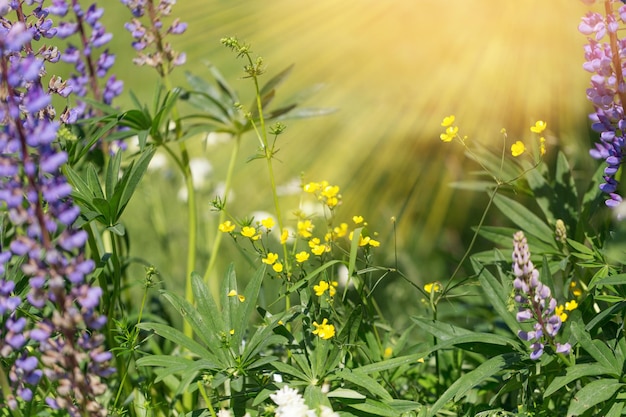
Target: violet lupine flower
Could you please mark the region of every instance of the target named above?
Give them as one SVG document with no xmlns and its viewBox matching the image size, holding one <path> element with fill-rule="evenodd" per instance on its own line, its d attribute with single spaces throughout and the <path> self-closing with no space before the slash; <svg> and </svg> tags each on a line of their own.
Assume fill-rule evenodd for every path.
<svg viewBox="0 0 626 417">
<path fill-rule="evenodd" d="M 69 38 L 76 34 L 80 34 L 79 38 L 80 46 L 75 46 L 70 42 L 61 57 L 63 61 L 74 65 L 75 73 L 71 74 L 67 84 L 74 94 L 79 97 L 85 97 L 91 92 L 93 98 L 106 104 L 111 104 L 114 98 L 122 92 L 123 83 L 112 76 L 108 78 L 103 87 L 98 79 L 105 79 L 115 60 L 115 56 L 106 49 L 99 53 L 95 50 L 109 43 L 112 38 L 112 34 L 107 32 L 100 20 L 104 12 L 103 8 L 98 8 L 95 2 L 85 10 L 78 2 L 72 2 L 69 6 L 66 0 L 55 0 L 52 7 L 47 7 L 50 13 L 64 18 L 71 9 L 75 21 L 61 21 L 57 27 L 57 37 L 63 39 Z M 94 111 L 81 100 L 78 100 L 76 107 L 65 111 L 61 116 L 62 121 L 69 124 L 74 122 L 79 118 L 92 116 Z M 110 88 L 111 84 L 115 84 L 116 88 Z"/>
<path fill-rule="evenodd" d="M 622 201 L 622 197 L 618 191 L 619 184 L 615 177 L 616 173 L 623 161 L 624 155 L 626 119 L 624 112 L 624 107 L 626 99 L 626 85 L 623 74 L 626 69 L 626 62 L 623 57 L 626 56 L 626 39 L 618 39 L 618 30 L 621 23 L 626 23 L 626 5 L 621 4 L 617 11 L 613 10 L 605 16 L 599 13 L 591 12 L 587 13 L 579 26 L 579 31 L 588 37 L 588 43 L 585 47 L 585 62 L 582 67 L 593 74 L 591 78 L 591 86 L 587 91 L 587 97 L 597 110 L 589 116 L 592 121 L 592 129 L 600 133 L 600 140 L 589 153 L 593 158 L 605 161 L 604 182 L 599 188 L 609 196 L 605 204 L 610 207 L 617 207 Z"/>
<path fill-rule="evenodd" d="M 131 10 L 133 19 L 125 24 L 125 28 L 130 32 L 133 38 L 132 47 L 138 52 L 137 57 L 132 60 L 135 64 L 141 66 L 146 65 L 154 67 L 161 77 L 167 75 L 176 67 L 185 64 L 187 54 L 174 51 L 170 43 L 162 41 L 168 35 L 178 35 L 184 33 L 187 28 L 187 24 L 177 19 L 164 31 L 162 18 L 171 15 L 171 9 L 177 0 L 159 0 L 157 5 L 155 0 L 119 0 Z M 149 15 L 149 25 L 145 26 L 139 19 L 145 15 Z M 154 47 L 154 52 L 143 52 L 150 47 Z"/>
<path fill-rule="evenodd" d="M 536 361 L 543 354 L 546 342 L 553 345 L 557 353 L 569 353 L 571 347 L 569 343 L 562 344 L 553 342 L 562 324 L 560 316 L 554 313 L 558 303 L 551 295 L 551 289 L 539 280 L 539 272 L 532 263 L 526 239 L 522 231 L 518 231 L 513 238 L 514 247 L 512 256 L 513 264 L 513 272 L 515 276 L 513 284 L 516 292 L 515 301 L 520 305 L 516 317 L 519 322 L 534 321 L 532 331 L 519 331 L 518 336 L 523 340 L 530 342 L 532 351 L 530 358 Z"/>
<path fill-rule="evenodd" d="M 10 367 L 7 372 L 13 391 L 2 395 L 9 408 L 16 409 L 24 401 L 31 401 L 37 385 L 45 376 L 52 396 L 45 400 L 50 406 L 67 410 L 71 416 L 105 416 L 107 411 L 94 400 L 104 391 L 101 379 L 113 371 L 107 364 L 111 356 L 103 348 L 103 336 L 98 333 L 107 319 L 96 314 L 102 290 L 90 286 L 85 278 L 95 267 L 94 261 L 85 258 L 84 247 L 87 237 L 86 232 L 71 227 L 80 213 L 69 197 L 72 190 L 59 168 L 67 161 L 67 155 L 53 146 L 60 123 L 54 121 L 50 95 L 43 90 L 41 77 L 44 72 L 44 61 L 36 54 L 53 51 L 45 47 L 35 54 L 31 43 L 38 38 L 51 36 L 53 31 L 46 21 L 47 11 L 41 8 L 41 1 L 30 1 L 36 7 L 30 15 L 22 10 L 23 2 L 10 2 L 20 21 L 12 22 L 3 17 L 0 27 L 0 90 L 4 92 L 0 104 L 0 206 L 7 216 L 11 239 L 7 247 L 0 247 L 0 341 L 0 356 Z M 28 280 L 29 290 L 24 298 L 14 295 L 15 283 L 12 279 Z M 63 90 L 63 82 L 53 77 L 51 81 L 56 90 Z M 35 24 L 27 21 L 34 16 Z M 20 311 L 29 311 L 27 317 Z"/>
</svg>

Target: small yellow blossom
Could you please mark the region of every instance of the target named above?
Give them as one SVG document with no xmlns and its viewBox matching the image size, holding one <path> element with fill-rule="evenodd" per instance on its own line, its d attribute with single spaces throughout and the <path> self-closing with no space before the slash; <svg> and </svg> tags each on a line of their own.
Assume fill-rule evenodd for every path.
<svg viewBox="0 0 626 417">
<path fill-rule="evenodd" d="M 251 239 L 252 240 L 258 240 L 261 236 L 262 235 L 258 234 L 256 228 L 249 226 L 244 226 L 241 231 L 241 235 L 242 235 Z"/>
<path fill-rule="evenodd" d="M 525 147 L 524 143 L 520 141 L 516 141 L 511 147 L 511 153 L 513 157 L 516 157 L 522 155 L 525 151 Z"/>
<path fill-rule="evenodd" d="M 424 358 L 421 358 L 417 360 L 417 362 L 422 363 L 426 362 L 424 360 Z"/>
<path fill-rule="evenodd" d="M 500 131 L 501 134 L 506 135 L 507 132 L 505 128 L 502 128 Z"/>
<path fill-rule="evenodd" d="M 362 234 L 359 238 L 359 246 L 365 246 L 369 244 L 370 240 L 371 240 L 369 236 L 362 236 Z"/>
<path fill-rule="evenodd" d="M 229 331 L 230 335 L 234 335 L 235 331 L 236 330 L 232 329 Z"/>
<path fill-rule="evenodd" d="M 441 287 L 439 283 L 435 282 L 432 282 L 424 285 L 424 290 L 429 294 L 434 291 L 435 292 L 439 292 L 441 289 Z"/>
<path fill-rule="evenodd" d="M 320 256 L 325 252 L 327 251 L 327 245 L 326 245 L 318 244 L 320 245 L 315 245 L 315 246 L 311 248 L 311 252 L 316 255 L 319 256 Z"/>
<path fill-rule="evenodd" d="M 336 293 L 336 289 L 338 286 L 338 282 L 336 281 L 332 281 L 331 283 L 330 281 L 329 293 L 330 297 L 334 297 Z"/>
<path fill-rule="evenodd" d="M 575 297 L 580 297 L 582 294 L 582 290 L 579 289 L 575 287 L 577 287 L 577 283 L 574 281 L 573 280 L 570 284 L 570 290 Z"/>
<path fill-rule="evenodd" d="M 570 301 L 565 303 L 565 310 L 570 311 L 572 311 L 578 308 L 578 304 L 575 299 Z"/>
<path fill-rule="evenodd" d="M 238 294 L 236 290 L 231 290 L 227 295 L 228 297 L 232 297 L 237 296 L 240 302 L 244 302 L 245 300 L 245 296 Z"/>
<path fill-rule="evenodd" d="M 444 118 L 441 124 L 442 127 L 447 127 L 451 126 L 454 122 L 455 120 L 455 116 L 453 115 L 451 115 Z"/>
<path fill-rule="evenodd" d="M 355 214 L 352 219 L 355 224 L 359 224 L 363 222 L 364 220 L 365 219 L 361 216 L 356 216 Z"/>
<path fill-rule="evenodd" d="M 449 126 L 448 128 L 447 126 L 445 133 L 440 134 L 440 139 L 445 142 L 449 142 L 453 140 L 457 135 L 458 131 L 458 127 L 456 126 Z"/>
<path fill-rule="evenodd" d="M 322 186 L 318 183 L 314 182 L 309 182 L 311 183 L 306 184 L 303 186 L 303 190 L 308 193 L 314 193 L 318 191 L 321 187 Z"/>
<path fill-rule="evenodd" d="M 386 347 L 383 354 L 383 358 L 386 359 L 390 358 L 391 357 L 393 353 L 393 349 L 390 347 Z"/>
<path fill-rule="evenodd" d="M 282 231 L 280 238 L 280 242 L 281 244 L 285 244 L 289 236 L 289 233 L 287 229 L 285 227 Z"/>
<path fill-rule="evenodd" d="M 309 244 L 308 242 L 310 248 L 313 248 L 319 245 L 320 245 L 320 239 L 318 238 L 313 238 L 309 240 Z"/>
<path fill-rule="evenodd" d="M 314 227 L 314 226 L 311 221 L 312 220 L 306 220 L 302 221 L 298 221 L 297 226 L 298 234 L 304 238 L 308 238 L 312 236 L 312 231 Z"/>
<path fill-rule="evenodd" d="M 275 272 L 279 273 L 283 271 L 283 267 L 282 263 L 278 262 L 275 262 L 272 267 Z"/>
<path fill-rule="evenodd" d="M 224 233 L 228 233 L 232 232 L 235 228 L 235 223 L 234 225 L 231 221 L 227 220 L 219 225 L 218 227 L 219 231 Z"/>
<path fill-rule="evenodd" d="M 261 224 L 267 229 L 271 229 L 274 225 L 274 219 L 270 217 L 267 218 L 262 220 L 261 219 Z"/>
<path fill-rule="evenodd" d="M 295 255 L 296 260 L 298 263 L 302 263 L 308 260 L 310 256 L 310 254 L 309 253 L 305 251 L 301 251 Z"/>
<path fill-rule="evenodd" d="M 369 243 L 368 241 L 369 246 L 374 247 L 378 247 L 380 246 L 380 242 L 374 239 L 371 239 L 370 237 Z"/>
<path fill-rule="evenodd" d="M 531 132 L 536 133 L 541 133 L 546 129 L 547 125 L 545 121 L 542 121 L 540 120 L 536 122 L 535 125 L 530 127 Z"/>
<path fill-rule="evenodd" d="M 332 338 L 335 334 L 335 328 L 333 324 L 328 324 L 328 320 L 325 318 L 321 324 L 316 323 L 318 322 L 313 322 L 313 326 L 316 328 L 311 332 L 321 338 L 326 340 Z"/>
<path fill-rule="evenodd" d="M 271 252 L 267 254 L 266 258 L 264 258 L 263 257 L 262 262 L 269 265 L 273 265 L 278 259 L 278 255 L 275 253 L 271 253 Z"/>
<path fill-rule="evenodd" d="M 564 312 L 564 306 L 562 305 L 560 305 L 555 308 L 555 314 L 560 317 L 561 321 L 564 322 L 567 320 L 568 316 L 568 314 Z"/>
<path fill-rule="evenodd" d="M 341 224 L 333 229 L 333 232 L 336 237 L 339 238 L 346 236 L 348 232 L 348 224 L 346 223 L 341 223 Z"/>
<path fill-rule="evenodd" d="M 328 282 L 324 281 L 320 281 L 319 284 L 315 285 L 313 288 L 315 292 L 316 295 L 321 297 L 325 292 L 330 287 Z"/>
<path fill-rule="evenodd" d="M 546 141 L 544 137 L 541 137 L 540 140 L 540 154 L 541 156 L 545 155 L 546 151 L 546 147 L 545 142 Z"/>
</svg>

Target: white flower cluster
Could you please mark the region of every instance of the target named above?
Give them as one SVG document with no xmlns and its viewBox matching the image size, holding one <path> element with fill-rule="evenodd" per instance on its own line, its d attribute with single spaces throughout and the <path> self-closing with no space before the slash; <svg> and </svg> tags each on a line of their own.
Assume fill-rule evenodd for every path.
<svg viewBox="0 0 626 417">
<path fill-rule="evenodd" d="M 270 395 L 270 397 L 278 406 L 275 411 L 275 417 L 338 417 L 340 416 L 329 407 L 325 406 L 320 406 L 319 414 L 314 410 L 309 409 L 305 403 L 303 398 L 296 389 L 291 388 L 287 386 L 283 386 L 281 389 Z"/>
</svg>

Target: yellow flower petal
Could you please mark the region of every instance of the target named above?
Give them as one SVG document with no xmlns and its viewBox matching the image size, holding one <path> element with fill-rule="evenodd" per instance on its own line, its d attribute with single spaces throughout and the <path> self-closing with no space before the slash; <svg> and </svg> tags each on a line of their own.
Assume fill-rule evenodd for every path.
<svg viewBox="0 0 626 417">
<path fill-rule="evenodd" d="M 454 122 L 455 120 L 455 116 L 453 115 L 451 115 L 444 118 L 441 124 L 442 127 L 447 127 L 451 126 Z"/>
<path fill-rule="evenodd" d="M 547 125 L 545 121 L 542 121 L 540 120 L 536 122 L 535 125 L 530 127 L 531 132 L 536 133 L 540 133 L 544 131 L 546 129 Z"/>
<path fill-rule="evenodd" d="M 516 141 L 511 147 L 511 153 L 513 157 L 516 157 L 522 155 L 525 151 L 525 147 L 524 143 L 520 141 Z"/>
</svg>

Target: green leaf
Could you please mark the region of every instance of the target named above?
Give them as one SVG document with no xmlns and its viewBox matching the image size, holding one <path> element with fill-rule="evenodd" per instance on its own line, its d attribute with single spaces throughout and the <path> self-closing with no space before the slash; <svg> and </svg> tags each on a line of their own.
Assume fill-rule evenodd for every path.
<svg viewBox="0 0 626 417">
<path fill-rule="evenodd" d="M 625 385 L 614 379 L 600 379 L 588 383 L 575 394 L 570 403 L 567 414 L 568 417 L 577 416 L 585 412 L 594 406 L 610 399 L 610 398 Z"/>
<path fill-rule="evenodd" d="M 573 320 L 570 325 L 570 330 L 582 348 L 598 362 L 603 367 L 615 370 L 611 375 L 619 375 L 622 365 L 617 362 L 616 358 L 605 344 L 601 341 L 597 339 L 598 344 L 594 343 L 589 334 L 577 320 Z"/>
<path fill-rule="evenodd" d="M 359 403 L 347 403 L 348 406 L 355 409 L 375 416 L 388 417 L 400 417 L 400 413 L 388 405 L 382 402 L 373 400 L 368 398 L 365 402 Z"/>
<path fill-rule="evenodd" d="M 451 400 L 458 402 L 466 392 L 499 372 L 511 367 L 520 362 L 522 358 L 520 354 L 512 353 L 507 353 L 489 359 L 470 372 L 457 379 L 441 396 L 432 406 L 428 412 L 428 416 L 433 416 Z"/>
<path fill-rule="evenodd" d="M 104 218 L 103 222 L 106 226 L 110 226 L 113 224 L 112 213 L 111 207 L 109 203 L 106 199 L 98 198 L 93 198 L 91 202 L 99 214 Z"/>
<path fill-rule="evenodd" d="M 156 152 L 156 148 L 152 147 L 146 149 L 124 174 L 122 180 L 118 185 L 124 184 L 123 186 L 117 187 L 112 198 L 112 207 L 117 209 L 116 215 L 117 217 L 116 221 L 119 219 L 133 194 L 141 179 L 145 173 L 152 158 Z M 113 201 L 117 201 L 117 206 L 113 206 Z M 117 199 L 116 197 L 119 192 L 119 196 Z"/>
<path fill-rule="evenodd" d="M 330 398 L 337 398 L 360 399 L 365 399 L 366 396 L 356 391 L 351 389 L 342 388 L 338 388 L 326 394 Z"/>
<path fill-rule="evenodd" d="M 514 223 L 526 234 L 534 236 L 539 239 L 548 244 L 556 249 L 556 244 L 554 238 L 552 229 L 541 219 L 523 205 L 511 199 L 500 194 L 496 194 L 494 198 L 494 203 L 504 215 L 508 217 Z"/>
<path fill-rule="evenodd" d="M 335 374 L 346 381 L 363 388 L 382 399 L 387 400 L 391 400 L 392 398 L 385 388 L 381 385 L 373 378 L 369 376 L 365 373 L 358 370 L 352 370 L 345 368 Z"/>
<path fill-rule="evenodd" d="M 475 271 L 478 275 L 479 282 L 487 299 L 497 314 L 505 323 L 514 335 L 517 335 L 522 327 L 508 307 L 510 295 L 510 288 L 505 288 L 493 274 L 473 259 L 471 259 Z"/>
<path fill-rule="evenodd" d="M 568 367 L 564 376 L 556 376 L 554 379 L 546 389 L 543 395 L 545 399 L 569 383 L 584 377 L 590 376 L 594 376 L 613 373 L 612 369 L 605 368 L 596 364 L 575 364 L 575 365 Z"/>
<path fill-rule="evenodd" d="M 609 276 L 602 278 L 601 277 L 588 285 L 589 290 L 596 286 L 611 285 L 626 285 L 626 274 L 622 273 L 623 274 L 618 274 Z"/>
<path fill-rule="evenodd" d="M 311 378 L 310 378 L 300 370 L 290 365 L 286 364 L 282 362 L 277 361 L 272 363 L 272 364 L 280 373 L 293 376 L 294 377 L 301 381 L 311 382 Z"/>
<path fill-rule="evenodd" d="M 141 329 L 148 330 L 152 330 L 158 335 L 188 350 L 201 358 L 209 360 L 214 356 L 210 352 L 200 344 L 182 333 L 182 332 L 165 324 L 150 322 L 138 323 L 137 325 Z"/>
</svg>

